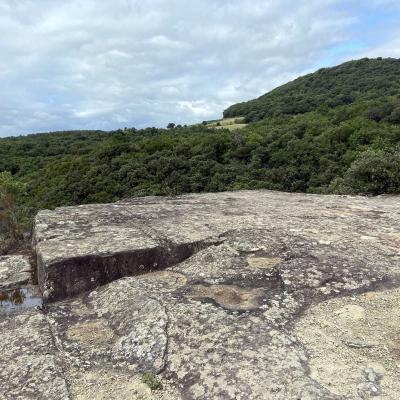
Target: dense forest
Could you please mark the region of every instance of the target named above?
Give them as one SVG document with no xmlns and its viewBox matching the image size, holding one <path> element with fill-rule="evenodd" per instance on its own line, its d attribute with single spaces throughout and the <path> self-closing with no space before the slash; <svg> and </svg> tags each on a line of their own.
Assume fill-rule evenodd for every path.
<svg viewBox="0 0 400 400">
<path fill-rule="evenodd" d="M 314 73 L 300 77 L 267 93 L 256 99 L 233 105 L 224 111 L 224 118 L 243 116 L 247 122 L 252 122 L 275 116 L 303 114 L 324 106 L 332 108 L 353 103 L 358 100 L 374 100 L 389 96 L 397 96 L 400 91 L 400 59 L 365 59 L 348 62 L 332 68 L 323 68 Z"/>
<path fill-rule="evenodd" d="M 18 206 L 13 212 L 27 223 L 38 209 L 94 202 L 109 202 L 131 196 L 158 195 L 175 195 L 180 193 L 264 188 L 276 190 L 321 193 L 358 193 L 365 194 L 400 193 L 400 60 L 386 59 L 363 59 L 320 71 L 278 88 L 254 101 L 233 106 L 225 112 L 226 116 L 245 116 L 250 123 L 240 130 L 218 129 L 202 124 L 186 127 L 170 125 L 169 129 L 124 129 L 111 132 L 91 131 L 58 132 L 0 139 L 0 207 L 7 195 L 4 182 L 11 187 Z"/>
</svg>

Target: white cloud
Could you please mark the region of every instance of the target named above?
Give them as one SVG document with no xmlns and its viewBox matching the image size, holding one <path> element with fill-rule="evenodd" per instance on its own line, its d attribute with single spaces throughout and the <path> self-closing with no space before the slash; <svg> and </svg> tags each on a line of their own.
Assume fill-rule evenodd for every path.
<svg viewBox="0 0 400 400">
<path fill-rule="evenodd" d="M 0 4 L 0 136 L 40 131 L 86 128 L 112 129 L 124 126 L 165 126 L 168 122 L 187 123 L 220 116 L 225 107 L 235 102 L 252 98 L 321 64 L 328 50 L 352 39 L 351 28 L 363 18 L 343 0 L 298 0 L 234 0 L 227 2 L 216 0 L 84 0 L 55 1 L 49 0 L 3 0 Z M 373 54 L 398 55 L 400 31 L 386 45 L 374 44 Z M 396 6 L 394 1 L 375 0 L 375 7 Z"/>
<path fill-rule="evenodd" d="M 399 28 L 398 37 L 386 43 L 382 44 L 378 44 L 378 45 L 367 50 L 359 53 L 356 58 L 367 57 L 371 58 L 380 57 L 385 57 L 400 58 L 400 30 Z"/>
</svg>

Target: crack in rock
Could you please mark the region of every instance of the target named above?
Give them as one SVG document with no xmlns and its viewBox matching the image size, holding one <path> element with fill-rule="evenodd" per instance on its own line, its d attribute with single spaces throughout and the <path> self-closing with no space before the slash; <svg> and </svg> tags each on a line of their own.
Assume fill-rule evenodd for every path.
<svg viewBox="0 0 400 400">
<path fill-rule="evenodd" d="M 38 272 L 39 284 L 45 301 L 55 301 L 84 292 L 126 276 L 138 275 L 167 268 L 179 264 L 201 250 L 210 246 L 218 245 L 222 243 L 221 239 L 215 240 L 211 238 L 203 240 L 178 244 L 168 240 L 160 240 L 158 245 L 152 248 L 121 252 L 115 252 L 109 255 L 105 254 L 94 254 L 63 259 L 62 261 L 46 262 L 41 255 L 40 249 L 38 249 Z"/>
</svg>

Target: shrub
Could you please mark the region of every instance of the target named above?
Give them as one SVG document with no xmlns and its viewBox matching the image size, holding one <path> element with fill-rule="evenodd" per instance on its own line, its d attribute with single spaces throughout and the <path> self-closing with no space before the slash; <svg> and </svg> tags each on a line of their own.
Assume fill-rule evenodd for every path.
<svg viewBox="0 0 400 400">
<path fill-rule="evenodd" d="M 146 373 L 142 376 L 142 380 L 152 391 L 156 390 L 160 390 L 162 387 L 162 385 L 158 378 L 155 374 L 150 372 L 151 373 Z"/>
<path fill-rule="evenodd" d="M 395 124 L 400 124 L 400 106 L 398 107 L 396 107 L 392 112 L 385 120 L 390 123 Z"/>
<path fill-rule="evenodd" d="M 351 165 L 342 178 L 337 178 L 330 184 L 330 191 L 336 193 L 359 193 L 377 195 L 385 193 L 399 193 L 400 189 L 400 149 L 390 151 L 369 149 L 361 154 Z"/>
<path fill-rule="evenodd" d="M 23 185 L 15 180 L 9 172 L 0 172 L 0 252 L 5 250 L 7 246 L 11 244 L 14 241 L 22 238 L 22 230 L 18 216 L 18 200 L 23 192 Z"/>
</svg>

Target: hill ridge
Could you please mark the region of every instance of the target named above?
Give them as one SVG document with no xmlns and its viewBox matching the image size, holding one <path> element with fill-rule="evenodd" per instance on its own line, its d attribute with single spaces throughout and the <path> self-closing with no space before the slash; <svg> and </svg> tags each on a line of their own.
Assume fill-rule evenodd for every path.
<svg viewBox="0 0 400 400">
<path fill-rule="evenodd" d="M 253 122 L 272 116 L 300 114 L 314 110 L 323 105 L 334 107 L 353 103 L 357 100 L 366 100 L 384 96 L 400 95 L 400 59 L 379 57 L 374 59 L 366 58 L 348 61 L 336 66 L 321 68 L 316 71 L 297 78 L 262 95 L 255 99 L 235 104 L 227 108 L 223 113 L 224 117 L 245 117 L 246 122 Z M 333 86 L 335 81 L 342 84 Z"/>
</svg>

